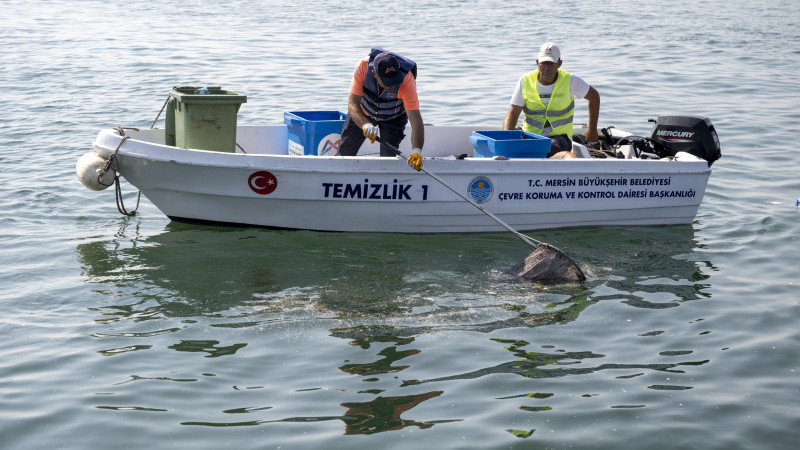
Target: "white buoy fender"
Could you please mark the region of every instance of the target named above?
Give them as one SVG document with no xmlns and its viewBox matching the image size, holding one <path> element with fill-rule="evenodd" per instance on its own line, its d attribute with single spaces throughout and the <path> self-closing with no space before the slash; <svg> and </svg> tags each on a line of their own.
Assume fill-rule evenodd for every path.
<svg viewBox="0 0 800 450">
<path fill-rule="evenodd" d="M 115 172 L 114 168 L 110 168 L 99 180 L 98 176 L 106 165 L 108 160 L 100 157 L 93 150 L 81 156 L 76 163 L 76 174 L 83 185 L 92 190 L 99 191 L 103 190 L 113 185 L 115 177 Z"/>
</svg>

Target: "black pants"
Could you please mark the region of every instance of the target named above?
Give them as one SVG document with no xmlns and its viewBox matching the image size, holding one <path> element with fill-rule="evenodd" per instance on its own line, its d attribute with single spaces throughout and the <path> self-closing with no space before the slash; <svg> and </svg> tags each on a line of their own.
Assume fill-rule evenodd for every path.
<svg viewBox="0 0 800 450">
<path fill-rule="evenodd" d="M 362 129 L 355 124 L 348 115 L 341 134 L 342 135 L 337 156 L 356 156 L 365 139 Z M 405 128 L 408 121 L 407 115 L 405 113 L 400 116 L 389 121 L 383 122 L 378 122 L 372 121 L 372 123 L 378 125 L 381 139 L 397 148 L 405 136 Z M 395 156 L 395 153 L 387 147 L 381 144 L 380 149 L 380 156 L 389 157 Z"/>
</svg>

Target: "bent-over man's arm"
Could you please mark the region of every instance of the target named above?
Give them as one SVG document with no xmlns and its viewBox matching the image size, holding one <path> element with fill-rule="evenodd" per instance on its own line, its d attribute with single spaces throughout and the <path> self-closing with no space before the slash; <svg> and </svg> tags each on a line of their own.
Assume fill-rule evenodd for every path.
<svg viewBox="0 0 800 450">
<path fill-rule="evenodd" d="M 422 149 L 424 144 L 424 124 L 419 110 L 407 110 L 408 119 L 412 129 L 411 134 L 411 144 L 413 149 Z"/>
</svg>

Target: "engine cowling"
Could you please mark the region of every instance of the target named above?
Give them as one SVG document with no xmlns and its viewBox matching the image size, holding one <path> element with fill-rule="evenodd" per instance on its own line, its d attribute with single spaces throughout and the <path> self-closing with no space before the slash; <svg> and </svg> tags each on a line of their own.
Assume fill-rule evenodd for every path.
<svg viewBox="0 0 800 450">
<path fill-rule="evenodd" d="M 698 116 L 659 116 L 655 121 L 655 125 L 650 138 L 653 144 L 655 153 L 660 157 L 670 157 L 679 152 L 686 152 L 706 160 L 710 166 L 721 157 L 721 150 L 719 140 L 714 127 L 709 118 Z"/>
</svg>

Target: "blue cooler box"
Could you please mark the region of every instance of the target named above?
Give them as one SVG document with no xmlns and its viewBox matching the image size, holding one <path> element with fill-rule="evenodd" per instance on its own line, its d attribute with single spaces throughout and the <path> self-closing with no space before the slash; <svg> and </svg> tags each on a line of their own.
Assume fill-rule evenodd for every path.
<svg viewBox="0 0 800 450">
<path fill-rule="evenodd" d="M 545 158 L 550 149 L 551 143 L 549 138 L 535 134 L 519 130 L 493 130 L 489 131 L 474 131 L 468 140 L 474 145 L 474 157 L 486 157 L 503 156 L 511 158 Z"/>
<path fill-rule="evenodd" d="M 341 133 L 347 114 L 337 111 L 301 111 L 299 112 L 284 112 L 284 122 L 288 128 L 288 149 L 290 155 L 336 155 L 341 139 Z"/>
</svg>

